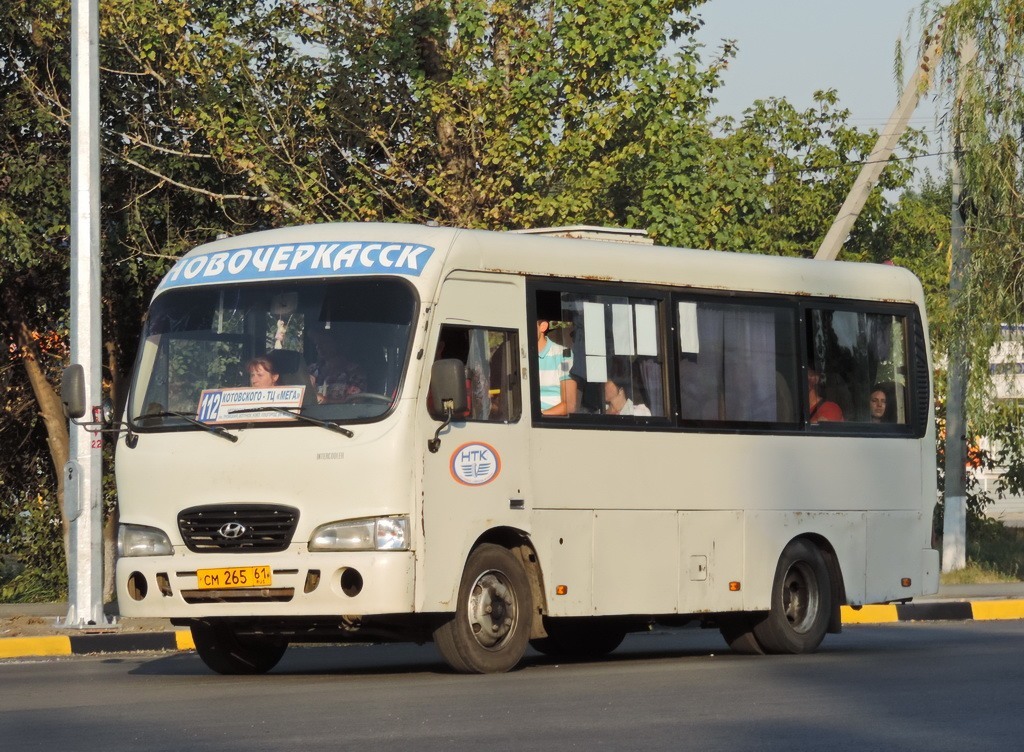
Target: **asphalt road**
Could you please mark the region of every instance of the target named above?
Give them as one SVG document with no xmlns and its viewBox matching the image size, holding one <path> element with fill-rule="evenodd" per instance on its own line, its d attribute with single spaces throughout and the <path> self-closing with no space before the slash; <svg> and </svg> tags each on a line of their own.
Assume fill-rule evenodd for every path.
<svg viewBox="0 0 1024 752">
<path fill-rule="evenodd" d="M 828 637 L 818 655 L 753 658 L 729 654 L 717 633 L 688 629 L 633 636 L 607 660 L 566 665 L 533 655 L 515 673 L 465 677 L 449 673 L 431 647 L 403 645 L 292 648 L 275 671 L 262 677 L 223 677 L 210 674 L 195 654 L 141 654 L 0 662 L 0 745 L 5 750 L 379 750 L 726 750 L 1012 750 L 1020 748 L 1024 732 L 1020 698 L 1024 680 L 1024 621 L 915 623 L 848 627 L 842 635 Z"/>
</svg>

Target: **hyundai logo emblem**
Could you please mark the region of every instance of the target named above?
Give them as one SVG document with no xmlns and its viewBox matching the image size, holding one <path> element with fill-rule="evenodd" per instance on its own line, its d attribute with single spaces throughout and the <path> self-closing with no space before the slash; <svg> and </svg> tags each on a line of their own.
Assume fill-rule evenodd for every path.
<svg viewBox="0 0 1024 752">
<path fill-rule="evenodd" d="M 218 531 L 223 538 L 231 539 L 235 539 L 239 538 L 247 532 L 247 527 L 239 522 L 228 522 L 221 526 Z"/>
</svg>

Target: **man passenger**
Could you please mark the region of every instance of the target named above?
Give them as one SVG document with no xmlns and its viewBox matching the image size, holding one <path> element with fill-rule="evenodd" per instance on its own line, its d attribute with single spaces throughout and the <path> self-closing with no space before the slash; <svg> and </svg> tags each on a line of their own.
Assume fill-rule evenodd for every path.
<svg viewBox="0 0 1024 752">
<path fill-rule="evenodd" d="M 567 415 L 574 411 L 577 399 L 577 384 L 570 374 L 573 361 L 570 351 L 547 337 L 551 322 L 544 320 L 537 320 L 538 377 L 541 410 L 544 415 Z"/>
</svg>

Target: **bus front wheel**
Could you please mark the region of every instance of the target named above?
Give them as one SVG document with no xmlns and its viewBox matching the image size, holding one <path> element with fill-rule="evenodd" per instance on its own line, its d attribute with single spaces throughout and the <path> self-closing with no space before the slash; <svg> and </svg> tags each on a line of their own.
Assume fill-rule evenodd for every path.
<svg viewBox="0 0 1024 752">
<path fill-rule="evenodd" d="M 765 652 L 777 654 L 797 654 L 814 652 L 823 640 L 828 627 L 831 610 L 831 590 L 828 568 L 819 549 L 808 540 L 798 539 L 787 544 L 778 562 L 771 597 L 771 607 L 766 617 L 753 627 L 753 636 Z"/>
<path fill-rule="evenodd" d="M 264 636 L 240 635 L 228 625 L 193 622 L 190 628 L 197 653 L 206 665 L 215 672 L 227 675 L 249 675 L 266 673 L 280 661 L 288 646 L 287 641 Z"/>
<path fill-rule="evenodd" d="M 434 641 L 443 659 L 455 670 L 462 673 L 498 673 L 508 671 L 518 664 L 526 649 L 532 616 L 532 594 L 526 574 L 520 561 L 506 548 L 492 544 L 482 544 L 470 554 L 461 580 L 455 614 L 434 631 Z"/>
</svg>

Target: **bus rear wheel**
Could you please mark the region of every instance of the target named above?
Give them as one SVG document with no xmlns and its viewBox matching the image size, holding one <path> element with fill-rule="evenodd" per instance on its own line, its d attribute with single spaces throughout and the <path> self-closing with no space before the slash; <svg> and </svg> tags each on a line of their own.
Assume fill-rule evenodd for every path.
<svg viewBox="0 0 1024 752">
<path fill-rule="evenodd" d="M 226 625 L 201 622 L 194 622 L 189 626 L 198 655 L 209 668 L 218 673 L 228 675 L 250 675 L 266 673 L 276 665 L 283 656 L 288 646 L 287 641 L 270 637 L 238 634 L 236 630 Z"/>
<path fill-rule="evenodd" d="M 434 631 L 434 641 L 443 659 L 456 671 L 463 673 L 499 673 L 508 671 L 518 664 L 526 649 L 532 616 L 532 595 L 528 579 L 521 563 L 507 548 L 493 544 L 482 544 L 470 554 L 461 580 L 455 614 Z"/>
<path fill-rule="evenodd" d="M 773 584 L 770 609 L 766 617 L 753 627 L 753 636 L 766 653 L 781 654 L 797 654 L 815 652 L 827 632 L 832 607 L 830 579 L 827 565 L 819 549 L 808 540 L 798 539 L 789 543 L 784 550 L 778 563 Z"/>
</svg>

